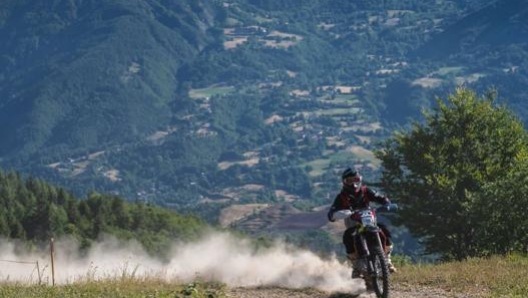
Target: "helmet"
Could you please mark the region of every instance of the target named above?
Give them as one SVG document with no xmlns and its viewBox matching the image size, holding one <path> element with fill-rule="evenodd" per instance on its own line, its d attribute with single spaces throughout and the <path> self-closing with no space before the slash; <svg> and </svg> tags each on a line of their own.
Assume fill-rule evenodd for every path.
<svg viewBox="0 0 528 298">
<path fill-rule="evenodd" d="M 356 189 L 360 187 L 362 183 L 362 177 L 359 173 L 359 172 L 350 168 L 348 168 L 343 171 L 342 176 L 342 181 L 344 186 L 347 187 L 352 187 L 352 185 L 354 189 Z"/>
</svg>

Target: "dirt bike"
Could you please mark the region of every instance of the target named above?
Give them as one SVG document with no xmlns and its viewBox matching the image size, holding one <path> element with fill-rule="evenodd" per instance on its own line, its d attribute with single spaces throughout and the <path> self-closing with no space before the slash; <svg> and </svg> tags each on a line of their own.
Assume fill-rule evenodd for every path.
<svg viewBox="0 0 528 298">
<path fill-rule="evenodd" d="M 386 238 L 381 229 L 377 224 L 377 213 L 386 212 L 399 208 L 395 203 L 390 205 L 377 208 L 368 207 L 361 209 L 353 210 L 344 210 L 338 211 L 339 215 L 334 218 L 340 218 L 351 217 L 357 224 L 355 233 L 357 233 L 358 245 L 357 249 L 360 257 L 363 261 L 363 268 L 360 268 L 367 290 L 373 290 L 378 298 L 388 298 L 390 289 L 390 276 L 386 254 Z"/>
</svg>

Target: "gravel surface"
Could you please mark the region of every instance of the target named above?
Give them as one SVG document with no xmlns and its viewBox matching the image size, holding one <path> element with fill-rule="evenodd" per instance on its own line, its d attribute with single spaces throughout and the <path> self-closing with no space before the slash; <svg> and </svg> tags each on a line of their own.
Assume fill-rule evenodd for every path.
<svg viewBox="0 0 528 298">
<path fill-rule="evenodd" d="M 361 289 L 355 292 L 347 293 L 343 292 L 335 293 L 328 293 L 312 289 L 292 289 L 269 287 L 258 287 L 256 288 L 233 288 L 228 290 L 227 295 L 231 298 L 374 298 L 377 296 L 373 293 L 366 293 L 364 288 Z M 396 286 L 391 289 L 390 298 L 467 298 L 477 298 L 482 296 L 477 295 L 454 293 L 441 289 L 428 288 L 424 287 L 413 288 L 407 287 L 400 287 Z"/>
</svg>

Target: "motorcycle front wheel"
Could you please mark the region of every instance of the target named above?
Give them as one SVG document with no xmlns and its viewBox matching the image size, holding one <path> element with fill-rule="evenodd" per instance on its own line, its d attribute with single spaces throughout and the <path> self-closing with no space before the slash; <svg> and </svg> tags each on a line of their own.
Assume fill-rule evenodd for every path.
<svg viewBox="0 0 528 298">
<path fill-rule="evenodd" d="M 370 257 L 368 258 L 369 266 L 369 276 L 372 286 L 372 287 L 378 298 L 389 298 L 389 289 L 390 285 L 388 264 L 384 253 L 382 247 L 376 247 L 371 253 Z"/>
</svg>

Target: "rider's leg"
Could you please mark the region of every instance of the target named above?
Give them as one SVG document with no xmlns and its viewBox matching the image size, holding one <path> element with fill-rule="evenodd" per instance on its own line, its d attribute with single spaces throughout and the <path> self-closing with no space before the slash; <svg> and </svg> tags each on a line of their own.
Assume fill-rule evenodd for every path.
<svg viewBox="0 0 528 298">
<path fill-rule="evenodd" d="M 391 246 L 386 246 L 386 257 L 388 265 L 389 270 L 392 274 L 393 273 L 397 272 L 397 270 L 393 263 L 392 264 L 391 256 L 393 249 L 393 245 L 389 245 Z"/>
<path fill-rule="evenodd" d="M 378 225 L 381 229 L 383 233 L 386 243 L 385 249 L 386 257 L 389 269 L 390 272 L 393 273 L 398 272 L 396 268 L 393 264 L 391 259 L 391 255 L 393 250 L 393 246 L 392 237 L 390 232 L 385 224 L 379 223 L 378 224 Z"/>
<path fill-rule="evenodd" d="M 362 278 L 362 272 L 365 271 L 365 260 L 361 258 L 359 258 L 352 261 L 353 270 L 352 271 L 352 278 Z"/>
<path fill-rule="evenodd" d="M 353 270 L 352 271 L 352 278 L 361 278 L 361 276 L 362 260 L 358 258 L 360 257 L 354 244 L 354 237 L 355 229 L 349 228 L 344 232 L 343 237 L 343 242 L 345 246 L 347 255 L 347 259 L 352 263 Z"/>
</svg>

